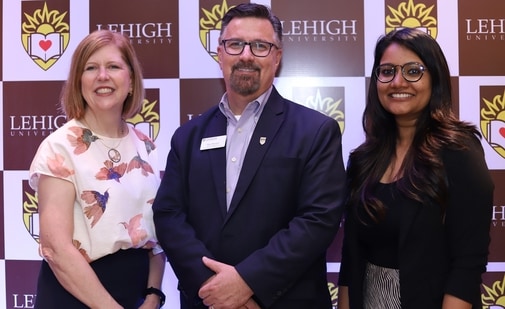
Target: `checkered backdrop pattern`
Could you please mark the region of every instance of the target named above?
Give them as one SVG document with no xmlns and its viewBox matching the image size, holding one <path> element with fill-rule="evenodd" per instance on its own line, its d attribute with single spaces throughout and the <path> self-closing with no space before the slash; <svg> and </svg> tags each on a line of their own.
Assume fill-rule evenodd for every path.
<svg viewBox="0 0 505 309">
<path fill-rule="evenodd" d="M 224 90 L 215 51 L 220 28 L 219 19 L 228 8 L 240 2 L 235 0 L 87 0 L 3 0 L 0 7 L 1 28 L 0 35 L 0 117 L 2 141 L 0 145 L 0 193 L 3 198 L 0 205 L 0 281 L 0 308 L 32 308 L 36 295 L 36 279 L 40 262 L 38 251 L 38 212 L 37 197 L 27 182 L 29 165 L 40 141 L 66 121 L 58 110 L 59 92 L 68 72 L 72 52 L 81 39 L 91 31 L 106 28 L 121 32 L 130 37 L 142 62 L 147 90 L 143 111 L 129 121 L 154 139 L 160 150 L 160 167 L 164 167 L 171 136 L 177 127 L 217 103 Z M 276 86 L 283 96 L 325 113 L 339 122 L 343 135 L 344 157 L 363 140 L 361 119 L 373 58 L 373 48 L 379 36 L 397 27 L 416 27 L 428 32 L 440 43 L 449 62 L 456 101 L 455 109 L 460 118 L 477 124 L 484 136 L 482 141 L 487 161 L 496 185 L 489 263 L 482 287 L 483 308 L 503 307 L 505 276 L 505 250 L 502 244 L 505 237 L 505 173 L 505 25 L 502 0 L 461 1 L 453 0 L 367 0 L 355 1 L 333 0 L 297 0 L 256 1 L 271 6 L 283 23 L 284 48 L 283 63 L 275 81 Z M 336 304 L 341 236 L 340 231 L 328 252 L 328 272 L 329 288 Z M 168 266 L 163 286 L 167 298 L 166 308 L 176 308 L 179 304 L 175 277 Z"/>
</svg>

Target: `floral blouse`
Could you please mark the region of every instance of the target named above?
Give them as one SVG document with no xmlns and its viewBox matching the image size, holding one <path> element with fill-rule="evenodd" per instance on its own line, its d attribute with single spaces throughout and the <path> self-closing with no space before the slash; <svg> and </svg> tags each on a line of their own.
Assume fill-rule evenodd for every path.
<svg viewBox="0 0 505 309">
<path fill-rule="evenodd" d="M 157 166 L 157 157 L 154 143 L 144 134 L 130 125 L 128 135 L 122 138 L 113 138 L 97 135 L 77 120 L 72 119 L 50 135 L 41 143 L 31 165 L 29 183 L 36 192 L 40 175 L 46 175 L 66 180 L 74 185 L 76 196 L 74 204 L 74 229 L 73 244 L 89 262 L 122 249 L 137 248 L 153 248 L 154 253 L 160 253 L 161 249 L 157 243 L 153 221 L 152 204 L 160 182 L 160 175 Z"/>
</svg>

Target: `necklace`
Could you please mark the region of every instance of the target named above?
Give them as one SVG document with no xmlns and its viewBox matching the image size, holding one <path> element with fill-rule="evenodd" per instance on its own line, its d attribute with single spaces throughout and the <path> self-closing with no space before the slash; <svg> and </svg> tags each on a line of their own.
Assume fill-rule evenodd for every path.
<svg viewBox="0 0 505 309">
<path fill-rule="evenodd" d="M 121 137 L 117 143 L 116 145 L 112 146 L 107 145 L 103 140 L 102 138 L 98 137 L 97 138 L 98 141 L 104 146 L 108 149 L 107 154 L 109 158 L 112 162 L 117 163 L 121 161 L 121 154 L 119 150 L 117 149 L 120 145 L 124 137 L 124 124 L 122 121 L 121 126 L 120 135 Z M 93 131 L 89 125 L 86 121 L 86 120 L 82 119 L 82 120 L 87 127 L 92 131 Z"/>
<path fill-rule="evenodd" d="M 109 158 L 112 162 L 117 163 L 121 161 L 121 153 L 116 148 L 121 144 L 122 138 L 119 141 L 116 145 L 112 147 L 107 145 L 102 139 L 98 138 L 98 139 L 103 145 L 109 149 L 107 153 L 107 154 Z"/>
</svg>

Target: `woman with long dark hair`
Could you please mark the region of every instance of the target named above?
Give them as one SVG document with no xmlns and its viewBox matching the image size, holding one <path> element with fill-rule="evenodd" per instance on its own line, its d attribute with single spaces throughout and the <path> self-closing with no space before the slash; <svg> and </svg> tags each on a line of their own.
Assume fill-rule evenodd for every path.
<svg viewBox="0 0 505 309">
<path fill-rule="evenodd" d="M 366 138 L 364 142 L 350 153 L 347 172 L 349 188 L 343 252 L 339 284 L 339 309 L 354 308 L 392 309 L 397 308 L 481 308 L 480 292 L 481 276 L 486 269 L 494 186 L 485 161 L 483 149 L 479 140 L 481 136 L 474 125 L 457 119 L 452 109 L 453 103 L 449 68 L 441 48 L 431 36 L 419 30 L 407 28 L 391 32 L 379 39 L 375 49 L 375 57 L 366 106 L 362 120 Z"/>
</svg>

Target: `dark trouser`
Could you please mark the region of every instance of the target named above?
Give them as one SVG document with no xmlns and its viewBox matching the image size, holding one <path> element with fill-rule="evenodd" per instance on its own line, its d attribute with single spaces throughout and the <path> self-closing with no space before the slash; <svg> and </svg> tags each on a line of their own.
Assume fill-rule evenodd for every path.
<svg viewBox="0 0 505 309">
<path fill-rule="evenodd" d="M 140 249 L 130 249 L 128 250 L 120 250 L 90 263 L 91 266 L 104 286 L 114 298 L 119 303 L 126 309 L 136 309 L 143 300 L 143 293 L 147 286 L 147 282 L 149 267 L 149 261 L 148 250 Z M 42 261 L 41 268 L 39 273 L 35 306 L 36 309 L 59 309 L 61 308 L 84 309 L 89 308 L 81 302 L 63 288 L 57 279 L 46 261 Z"/>
</svg>

